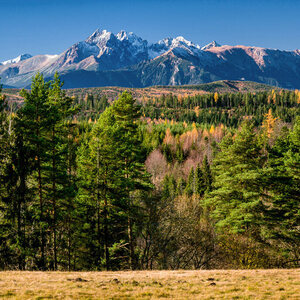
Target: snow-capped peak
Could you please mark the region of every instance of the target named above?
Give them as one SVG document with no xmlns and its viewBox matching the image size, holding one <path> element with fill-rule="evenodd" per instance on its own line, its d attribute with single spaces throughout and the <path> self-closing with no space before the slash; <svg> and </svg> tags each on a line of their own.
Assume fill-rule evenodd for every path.
<svg viewBox="0 0 300 300">
<path fill-rule="evenodd" d="M 94 43 L 94 44 L 99 42 L 100 41 L 105 40 L 109 40 L 110 38 L 113 34 L 110 32 L 106 30 L 103 30 L 97 29 L 92 35 L 87 38 L 86 42 L 89 43 Z"/>
<path fill-rule="evenodd" d="M 127 40 L 131 41 L 139 39 L 142 39 L 136 35 L 132 32 L 127 33 L 129 32 L 122 30 L 115 36 L 121 41 L 126 40 Z"/>
<path fill-rule="evenodd" d="M 32 55 L 28 54 L 22 54 L 15 58 L 2 62 L 0 64 L 5 65 L 15 63 L 19 63 L 17 62 L 23 61 L 32 57 Z"/>
<path fill-rule="evenodd" d="M 164 46 L 170 47 L 172 43 L 173 39 L 174 38 L 168 37 L 162 40 L 160 40 L 156 43 L 160 45 L 166 45 Z"/>
<path fill-rule="evenodd" d="M 186 40 L 183 36 L 179 36 L 175 38 L 172 41 L 172 46 L 175 47 L 176 47 L 183 44 L 188 46 L 191 47 L 189 46 L 194 46 L 194 44 L 190 41 Z"/>
<path fill-rule="evenodd" d="M 135 34 L 133 32 L 129 32 L 129 33 L 123 30 L 116 35 L 116 36 L 119 41 L 123 42 L 124 41 L 128 41 L 132 46 L 141 47 L 139 46 L 144 46 L 148 43 L 140 37 L 139 37 Z"/>
<path fill-rule="evenodd" d="M 133 34 L 131 31 L 128 35 L 127 31 L 121 30 L 116 36 L 118 39 L 122 41 L 122 40 L 127 39 L 129 34 Z"/>
<path fill-rule="evenodd" d="M 196 45 L 190 41 L 186 40 L 183 36 L 179 36 L 175 38 L 171 38 L 169 37 L 159 41 L 158 42 L 157 44 L 162 46 L 163 45 L 170 49 L 170 48 L 181 47 L 179 46 L 191 47 L 200 48 L 200 46 L 198 45 Z"/>
<path fill-rule="evenodd" d="M 221 47 L 222 46 L 215 41 L 212 42 L 202 47 L 201 50 L 207 50 L 211 48 L 217 47 Z"/>
<path fill-rule="evenodd" d="M 189 53 L 197 56 L 200 49 L 200 46 L 192 42 L 187 40 L 182 36 L 179 36 L 175 38 L 168 37 L 162 40 L 161 40 L 154 44 L 150 45 L 149 50 L 149 56 L 150 58 L 154 58 L 172 49 L 176 49 L 177 52 L 185 53 Z"/>
</svg>

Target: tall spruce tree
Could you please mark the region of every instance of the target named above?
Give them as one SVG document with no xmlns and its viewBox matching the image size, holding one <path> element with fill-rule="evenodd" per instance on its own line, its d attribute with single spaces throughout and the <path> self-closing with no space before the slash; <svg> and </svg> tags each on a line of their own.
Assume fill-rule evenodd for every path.
<svg viewBox="0 0 300 300">
<path fill-rule="evenodd" d="M 189 196 L 191 196 L 196 193 L 196 180 L 195 175 L 194 168 L 192 167 L 189 174 L 186 187 L 185 189 L 185 193 Z"/>
<path fill-rule="evenodd" d="M 113 267 L 110 262 L 110 256 L 109 249 L 115 241 L 113 239 L 115 229 L 110 226 L 109 221 L 114 224 L 114 217 L 118 210 L 118 206 L 115 202 L 115 198 L 119 191 L 119 197 L 122 197 L 122 192 L 116 188 L 119 176 L 118 170 L 117 159 L 115 154 L 114 131 L 114 117 L 110 106 L 102 115 L 94 126 L 92 131 L 79 151 L 78 160 L 79 188 L 79 196 L 90 205 L 94 208 L 95 230 L 95 236 L 97 243 L 96 247 L 97 255 L 97 260 L 96 264 L 98 268 L 104 267 L 108 270 Z M 102 258 L 104 255 L 104 261 Z"/>
<path fill-rule="evenodd" d="M 77 108 L 73 106 L 72 99 L 66 96 L 64 91 L 62 89 L 63 84 L 60 80 L 58 74 L 56 73 L 49 87 L 49 92 L 47 101 L 48 107 L 48 130 L 46 138 L 48 143 L 47 156 L 49 160 L 49 164 L 47 165 L 46 176 L 49 180 L 46 188 L 47 196 L 50 200 L 51 212 L 50 220 L 51 219 L 52 258 L 50 261 L 51 269 L 57 270 L 57 236 L 58 220 L 61 224 L 62 216 L 63 215 L 58 215 L 58 209 L 61 214 L 63 210 L 59 208 L 65 207 L 65 201 L 69 198 L 69 194 L 72 193 L 69 182 L 70 178 L 67 168 L 66 152 L 68 151 L 67 145 L 68 125 L 70 119 L 76 112 Z"/>
<path fill-rule="evenodd" d="M 144 168 L 145 154 L 139 134 L 138 128 L 139 108 L 132 97 L 128 92 L 124 92 L 100 117 L 93 129 L 87 145 L 82 150 L 82 155 L 79 156 L 79 166 L 82 188 L 82 194 L 87 193 L 94 201 L 96 210 L 98 249 L 98 256 L 100 261 L 102 251 L 101 246 L 102 240 L 104 247 L 104 263 L 107 270 L 113 267 L 110 262 L 110 252 L 114 252 L 121 244 L 122 235 L 119 234 L 127 227 L 128 251 L 128 263 L 130 268 L 135 268 L 134 237 L 133 227 L 137 208 L 134 202 L 134 191 L 139 190 L 144 190 L 150 187 L 149 178 L 146 174 Z M 115 214 L 118 214 L 119 222 L 118 228 L 113 226 Z M 123 222 L 125 215 L 127 219 L 126 223 Z M 83 184 L 81 180 L 86 180 Z"/>
<path fill-rule="evenodd" d="M 39 234 L 39 243 L 35 245 L 37 246 L 37 255 L 34 255 L 38 269 L 44 270 L 47 268 L 46 255 L 48 216 L 48 208 L 46 207 L 45 190 L 45 186 L 46 182 L 44 172 L 48 161 L 47 152 L 48 143 L 46 137 L 50 123 L 48 117 L 49 108 L 48 103 L 49 88 L 50 84 L 45 82 L 43 77 L 41 74 L 37 74 L 32 80 L 31 91 L 22 90 L 20 94 L 24 99 L 24 105 L 18 112 L 17 125 L 23 136 L 24 145 L 29 148 L 30 156 L 30 161 L 32 161 L 32 168 L 31 172 L 33 189 L 32 190 L 34 202 L 32 204 L 33 211 L 30 213 L 35 215 L 34 224 L 36 230 L 35 234 Z"/>
<path fill-rule="evenodd" d="M 20 92 L 24 99 L 24 104 L 18 112 L 16 120 L 16 135 L 20 140 L 19 149 L 26 149 L 26 159 L 19 153 L 19 161 L 26 161 L 30 166 L 30 174 L 26 173 L 26 180 L 22 176 L 25 186 L 31 186 L 30 192 L 33 196 L 32 199 L 30 215 L 33 215 L 32 221 L 34 230 L 32 233 L 32 254 L 37 268 L 44 270 L 47 269 L 52 269 L 56 270 L 58 266 L 57 247 L 57 221 L 63 218 L 57 216 L 58 206 L 60 206 L 59 211 L 64 210 L 65 204 L 63 201 L 66 197 L 67 192 L 64 190 L 69 186 L 68 181 L 66 159 L 65 161 L 66 143 L 66 120 L 76 112 L 72 107 L 72 99 L 65 96 L 61 89 L 62 85 L 57 74 L 55 74 L 54 80 L 50 82 L 45 82 L 42 74 L 37 74 L 32 82 L 31 91 L 23 90 Z"/>
<path fill-rule="evenodd" d="M 212 178 L 211 169 L 208 160 L 207 156 L 205 154 L 205 156 L 202 163 L 202 168 L 203 184 L 205 188 L 204 187 L 204 192 L 208 192 L 211 191 L 212 187 Z"/>
<path fill-rule="evenodd" d="M 298 258 L 300 254 L 299 250 L 300 244 L 300 234 L 299 227 L 300 217 L 299 213 L 300 205 L 300 175 L 299 177 L 300 157 L 299 153 L 300 145 L 300 118 L 297 117 L 293 130 L 283 129 L 281 134 L 269 151 L 269 159 L 267 168 L 265 170 L 265 176 L 266 188 L 270 196 L 270 205 L 265 214 L 265 219 L 267 220 L 269 232 L 267 237 L 277 241 L 277 245 L 283 247 L 284 251 L 293 252 L 296 267 L 299 262 Z"/>
<path fill-rule="evenodd" d="M 198 165 L 195 171 L 195 190 L 197 195 L 202 196 L 203 196 L 206 189 L 207 188 L 205 183 L 204 173 L 201 167 Z"/>
<path fill-rule="evenodd" d="M 133 270 L 136 266 L 136 262 L 134 248 L 135 239 L 133 229 L 137 206 L 135 204 L 133 191 L 138 190 L 148 190 L 151 186 L 149 181 L 149 177 L 145 171 L 144 162 L 146 158 L 146 152 L 143 146 L 141 137 L 138 128 L 138 121 L 141 115 L 140 112 L 140 106 L 136 104 L 130 92 L 124 91 L 114 103 L 112 107 L 115 123 L 114 125 L 116 133 L 114 137 L 115 153 L 119 168 L 121 179 L 121 188 L 125 194 L 124 200 L 126 204 L 127 226 L 129 250 L 129 268 Z"/>
<path fill-rule="evenodd" d="M 14 252 L 11 246 L 16 244 L 15 238 L 15 205 L 13 200 L 11 197 L 14 180 L 11 175 L 12 171 L 11 167 L 11 157 L 10 140 L 8 128 L 8 107 L 5 96 L 1 94 L 2 88 L 0 84 L 0 267 L 3 269 L 7 268 L 10 264 L 14 265 L 15 262 L 13 258 Z"/>
<path fill-rule="evenodd" d="M 213 207 L 212 215 L 216 218 L 218 228 L 225 228 L 233 232 L 245 232 L 256 235 L 259 230 L 263 222 L 261 214 L 264 208 L 263 201 L 264 196 L 262 180 L 262 168 L 266 159 L 262 154 L 262 147 L 254 130 L 253 125 L 249 122 L 245 122 L 237 134 L 233 137 L 229 136 L 222 141 L 220 145 L 220 151 L 215 158 L 213 166 L 213 172 L 215 177 L 214 184 L 214 189 L 209 196 L 208 203 Z"/>
</svg>

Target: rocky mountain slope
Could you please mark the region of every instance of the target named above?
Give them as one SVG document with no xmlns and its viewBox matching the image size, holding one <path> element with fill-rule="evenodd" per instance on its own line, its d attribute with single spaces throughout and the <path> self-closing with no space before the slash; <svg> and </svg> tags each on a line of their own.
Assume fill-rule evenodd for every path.
<svg viewBox="0 0 300 300">
<path fill-rule="evenodd" d="M 134 34 L 122 31 L 115 35 L 105 30 L 97 30 L 84 41 L 78 42 L 59 55 L 42 55 L 32 56 L 27 54 L 0 64 L 0 73 L 1 81 L 5 86 L 20 87 L 29 87 L 32 76 L 38 71 L 42 72 L 47 79 L 51 79 L 55 72 L 59 72 L 65 83 L 65 88 L 108 86 L 141 87 L 156 85 L 178 85 L 206 83 L 219 80 L 242 80 L 264 83 L 285 88 L 300 88 L 300 50 L 290 51 L 284 51 L 255 47 L 218 45 L 215 41 L 205 46 L 201 46 L 188 41 L 182 37 L 164 39 L 156 43 L 151 44 Z"/>
</svg>

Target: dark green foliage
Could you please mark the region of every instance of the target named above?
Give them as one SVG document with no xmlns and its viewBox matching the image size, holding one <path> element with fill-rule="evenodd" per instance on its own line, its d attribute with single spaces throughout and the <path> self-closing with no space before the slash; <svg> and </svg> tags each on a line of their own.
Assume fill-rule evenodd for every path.
<svg viewBox="0 0 300 300">
<path fill-rule="evenodd" d="M 298 116 L 293 131 L 289 131 L 285 128 L 280 136 L 276 141 L 274 145 L 270 150 L 270 158 L 265 173 L 265 178 L 272 204 L 266 212 L 266 218 L 269 223 L 269 236 L 278 242 L 283 246 L 284 251 L 293 252 L 296 257 L 299 257 L 300 241 L 300 233 L 299 229 L 300 217 L 299 213 L 300 193 L 300 158 L 299 154 L 300 128 L 300 120 Z"/>
<path fill-rule="evenodd" d="M 205 192 L 205 191 L 210 189 L 211 183 L 206 180 L 205 181 L 205 176 L 207 173 L 207 171 L 203 169 L 198 165 L 195 171 L 195 193 L 200 196 L 203 196 Z"/>
<path fill-rule="evenodd" d="M 80 177 L 83 183 L 82 187 L 83 193 L 79 193 L 79 197 L 86 195 L 96 212 L 97 227 L 96 231 L 99 265 L 100 266 L 101 251 L 104 251 L 104 255 L 105 259 L 104 264 L 107 269 L 114 268 L 119 268 L 123 262 L 116 257 L 111 257 L 114 262 L 112 266 L 109 260 L 110 253 L 114 256 L 117 250 L 119 256 L 121 254 L 127 256 L 129 267 L 132 268 L 136 267 L 134 248 L 134 226 L 138 208 L 137 204 L 134 200 L 135 196 L 134 192 L 138 190 L 145 190 L 151 187 L 144 169 L 145 154 L 139 134 L 137 122 L 139 115 L 139 108 L 130 94 L 125 91 L 101 116 L 92 131 L 88 146 L 83 145 L 79 163 Z M 118 227 L 110 227 L 113 222 L 119 222 Z M 100 250 L 102 241 L 104 244 L 104 250 Z M 128 247 L 123 244 L 125 239 L 128 243 Z M 104 229 L 103 238 L 101 231 L 100 227 Z M 125 248 L 128 252 L 124 253 Z"/>
<path fill-rule="evenodd" d="M 170 94 L 166 96 L 164 95 L 156 99 L 155 104 L 149 101 L 143 108 L 143 113 L 152 119 L 158 119 L 163 115 L 165 119 L 180 121 L 195 122 L 201 124 L 216 125 L 223 124 L 229 127 L 238 127 L 242 122 L 245 116 L 252 116 L 255 125 L 260 125 L 269 109 L 275 112 L 275 116 L 286 122 L 292 122 L 299 113 L 299 104 L 297 101 L 297 95 L 292 91 L 283 91 L 279 93 L 275 92 L 259 92 L 254 94 L 250 93 L 227 93 L 218 95 L 218 100 L 215 101 L 213 93 L 203 95 L 189 96 L 179 101 L 176 95 Z M 194 112 L 197 107 L 198 113 Z"/>
<path fill-rule="evenodd" d="M 211 191 L 212 187 L 212 176 L 210 166 L 208 162 L 207 156 L 205 156 L 203 160 L 202 166 L 202 170 L 203 186 L 202 191 L 205 192 L 205 191 L 207 192 Z M 200 174 L 199 177 L 200 179 Z"/>
<path fill-rule="evenodd" d="M 185 191 L 188 196 L 191 196 L 196 193 L 196 182 L 195 173 L 193 168 L 192 167 L 188 177 L 186 186 Z"/>
<path fill-rule="evenodd" d="M 41 270 L 79 270 L 241 268 L 299 267 L 300 247 L 299 217 L 300 155 L 299 92 L 291 91 L 225 94 L 211 94 L 180 97 L 169 94 L 138 104 L 129 92 L 124 92 L 114 101 L 109 100 L 99 88 L 99 95 L 86 91 L 71 98 L 66 96 L 57 74 L 52 82 L 46 82 L 40 73 L 33 80 L 31 90 L 21 92 L 25 102 L 21 105 L 13 105 L 0 95 L 0 269 Z"/>
<path fill-rule="evenodd" d="M 9 221 L 13 229 L 16 225 L 19 253 L 19 268 L 24 268 L 31 264 L 40 269 L 57 269 L 58 255 L 58 249 L 62 232 L 61 224 L 63 219 L 64 210 L 68 205 L 67 200 L 74 195 L 67 168 L 67 142 L 68 130 L 66 121 L 75 111 L 71 108 L 72 102 L 61 90 L 62 85 L 57 75 L 53 82 L 45 83 L 42 75 L 38 74 L 33 80 L 31 92 L 23 90 L 22 94 L 25 100 L 24 104 L 18 112 L 14 122 L 14 142 L 11 146 L 12 156 L 12 167 L 9 178 L 11 190 L 15 195 L 8 196 L 6 203 L 11 207 L 6 210 L 16 210 L 16 220 Z M 28 256 L 24 260 L 25 252 Z"/>
<path fill-rule="evenodd" d="M 261 214 L 263 210 L 263 201 L 264 197 L 261 171 L 265 162 L 265 157 L 263 154 L 262 147 L 254 131 L 253 125 L 249 122 L 245 122 L 242 126 L 241 130 L 233 137 L 229 136 L 225 138 L 220 145 L 220 151 L 214 160 L 213 169 L 215 178 L 214 185 L 214 191 L 211 192 L 209 202 L 214 208 L 213 214 L 217 221 L 217 226 L 235 232 L 242 232 L 250 230 L 257 230 L 262 224 Z"/>
</svg>

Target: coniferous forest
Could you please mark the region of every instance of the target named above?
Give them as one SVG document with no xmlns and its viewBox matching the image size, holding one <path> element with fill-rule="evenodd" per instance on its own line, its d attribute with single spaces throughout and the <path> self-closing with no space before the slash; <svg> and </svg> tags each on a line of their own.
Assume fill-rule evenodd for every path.
<svg viewBox="0 0 300 300">
<path fill-rule="evenodd" d="M 285 90 L 251 93 L 214 93 L 182 97 L 170 94 L 137 102 L 130 93 L 125 91 L 113 102 L 101 95 L 88 95 L 83 99 L 68 96 L 57 74 L 51 82 L 46 82 L 41 74 L 33 78 L 31 89 L 19 92 L 24 101 L 20 105 L 10 104 L 4 96 L 0 96 L 0 270 L 103 270 L 148 269 L 288 268 L 300 266 L 300 119 L 299 114 L 300 92 Z"/>
</svg>

